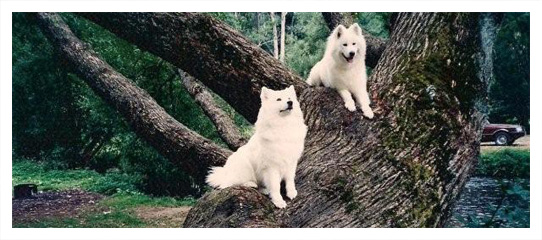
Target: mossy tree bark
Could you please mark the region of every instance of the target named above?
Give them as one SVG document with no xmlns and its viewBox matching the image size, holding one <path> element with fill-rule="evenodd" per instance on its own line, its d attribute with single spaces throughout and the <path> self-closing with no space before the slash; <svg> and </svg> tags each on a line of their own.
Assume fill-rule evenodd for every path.
<svg viewBox="0 0 542 240">
<path fill-rule="evenodd" d="M 480 51 L 479 13 L 401 13 L 396 16 L 393 33 L 370 78 L 370 94 L 375 105 L 376 116 L 374 120 L 363 119 L 360 112 L 350 113 L 344 107 L 336 91 L 323 88 L 308 88 L 301 80 L 268 54 L 256 47 L 235 31 L 206 15 L 193 13 L 81 13 L 86 17 L 110 30 L 119 36 L 169 61 L 200 80 L 250 120 L 254 121 L 259 105 L 257 98 L 261 86 L 277 89 L 295 84 L 309 130 L 304 153 L 299 163 L 296 179 L 299 194 L 285 209 L 269 211 L 269 200 L 257 192 L 241 187 L 230 188 L 209 193 L 192 209 L 185 223 L 186 227 L 284 226 L 289 227 L 434 227 L 443 225 L 460 190 L 464 185 L 476 161 L 481 130 L 481 119 L 475 107 L 476 102 L 484 97 L 486 85 L 478 76 L 480 65 L 478 60 Z"/>
</svg>

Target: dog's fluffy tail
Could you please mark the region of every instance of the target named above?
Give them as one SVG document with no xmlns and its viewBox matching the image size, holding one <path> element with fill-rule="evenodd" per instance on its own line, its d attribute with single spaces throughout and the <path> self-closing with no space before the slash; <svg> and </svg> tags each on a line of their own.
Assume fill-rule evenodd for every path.
<svg viewBox="0 0 542 240">
<path fill-rule="evenodd" d="M 212 167 L 210 171 L 208 177 L 207 175 L 206 183 L 215 188 L 219 188 L 222 189 L 228 187 L 230 182 L 226 171 L 224 167 Z"/>
</svg>

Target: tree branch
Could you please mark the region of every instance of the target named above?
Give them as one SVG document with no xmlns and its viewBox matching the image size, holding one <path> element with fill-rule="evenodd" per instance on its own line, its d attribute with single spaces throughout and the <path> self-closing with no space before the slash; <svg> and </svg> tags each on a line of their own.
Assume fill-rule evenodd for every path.
<svg viewBox="0 0 542 240">
<path fill-rule="evenodd" d="M 139 137 L 145 140 L 161 154 L 195 178 L 198 182 L 202 183 L 207 172 L 209 166 L 219 166 L 224 164 L 227 157 L 232 153 L 189 129 L 167 114 L 146 91 L 136 86 L 133 82 L 117 72 L 105 62 L 86 44 L 77 38 L 57 13 L 37 13 L 37 18 L 43 32 L 77 75 L 91 87 L 93 91 L 113 107 L 122 115 Z"/>
<path fill-rule="evenodd" d="M 178 72 L 181 77 L 184 86 L 195 101 L 203 110 L 205 114 L 209 117 L 216 127 L 220 136 L 231 150 L 236 150 L 247 142 L 246 140 L 242 135 L 237 127 L 232 120 L 215 102 L 212 95 L 194 78 L 179 68 Z"/>
<path fill-rule="evenodd" d="M 236 110 L 250 122 L 255 122 L 260 105 L 259 95 L 261 87 L 265 86 L 274 89 L 282 89 L 293 84 L 298 92 L 307 86 L 302 79 L 263 50 L 252 43 L 235 30 L 208 15 L 200 13 L 77 13 L 98 24 L 143 49 L 163 58 L 193 76 L 223 98 Z"/>
<path fill-rule="evenodd" d="M 363 34 L 366 40 L 367 45 L 366 58 L 366 65 L 374 68 L 377 64 L 379 59 L 387 45 L 387 41 L 377 37 L 373 36 L 366 31 L 363 31 Z M 350 13 L 326 12 L 322 12 L 323 17 L 328 27 L 331 31 L 341 23 L 347 27 L 355 22 Z"/>
</svg>

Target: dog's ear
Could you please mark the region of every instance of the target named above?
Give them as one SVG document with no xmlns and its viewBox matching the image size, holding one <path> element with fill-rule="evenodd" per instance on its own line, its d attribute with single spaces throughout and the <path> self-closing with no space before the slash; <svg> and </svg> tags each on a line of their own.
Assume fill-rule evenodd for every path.
<svg viewBox="0 0 542 240">
<path fill-rule="evenodd" d="M 334 34 L 338 40 L 342 35 L 343 35 L 346 30 L 346 29 L 342 24 L 338 26 L 337 26 L 334 31 Z"/>
<path fill-rule="evenodd" d="M 262 87 L 261 91 L 261 95 L 260 96 L 262 101 L 267 100 L 269 96 L 269 89 L 265 87 Z"/>
<path fill-rule="evenodd" d="M 358 23 L 355 23 L 353 24 L 348 28 L 351 29 L 357 34 L 360 35 L 362 35 L 362 30 L 360 26 L 359 27 Z"/>
<path fill-rule="evenodd" d="M 295 95 L 295 89 L 293 85 L 290 85 L 288 88 L 289 91 Z"/>
</svg>

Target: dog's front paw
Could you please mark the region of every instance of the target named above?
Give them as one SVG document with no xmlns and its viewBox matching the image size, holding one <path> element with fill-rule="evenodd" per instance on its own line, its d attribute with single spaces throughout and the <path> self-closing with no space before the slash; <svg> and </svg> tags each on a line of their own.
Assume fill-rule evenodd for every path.
<svg viewBox="0 0 542 240">
<path fill-rule="evenodd" d="M 274 200 L 272 201 L 276 207 L 281 209 L 286 207 L 287 204 L 286 203 L 283 199 L 277 199 L 279 200 Z"/>
<path fill-rule="evenodd" d="M 350 111 L 352 112 L 356 111 L 356 109 L 355 102 L 353 101 L 347 101 L 349 102 L 345 102 L 344 106 Z"/>
<path fill-rule="evenodd" d="M 362 109 L 363 113 L 364 116 L 370 119 L 373 119 L 374 115 L 374 114 L 371 108 L 367 107 L 369 108 L 364 108 Z"/>
<path fill-rule="evenodd" d="M 292 189 L 294 190 L 288 190 L 286 196 L 287 194 L 287 197 L 291 200 L 292 200 L 296 197 L 298 193 L 296 189 Z"/>
<path fill-rule="evenodd" d="M 249 182 L 244 183 L 243 186 L 253 188 L 258 188 L 258 185 L 254 182 L 249 181 Z"/>
<path fill-rule="evenodd" d="M 265 195 L 269 195 L 270 193 L 270 191 L 266 188 L 264 187 L 259 189 L 260 193 L 264 194 Z"/>
</svg>

